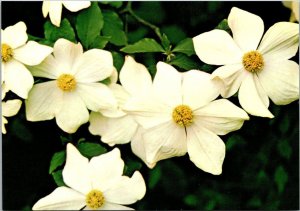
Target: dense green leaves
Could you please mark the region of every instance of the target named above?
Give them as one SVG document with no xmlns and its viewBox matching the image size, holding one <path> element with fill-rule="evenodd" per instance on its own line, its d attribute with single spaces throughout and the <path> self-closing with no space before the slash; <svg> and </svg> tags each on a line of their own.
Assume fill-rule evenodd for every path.
<svg viewBox="0 0 300 211">
<path fill-rule="evenodd" d="M 46 23 L 44 25 L 44 30 L 45 38 L 49 41 L 53 43 L 57 40 L 61 38 L 64 38 L 70 41 L 74 42 L 76 41 L 75 34 L 75 33 L 69 21 L 66 18 L 61 21 L 60 27 L 57 27 L 50 22 L 51 21 L 46 21 Z"/>
<path fill-rule="evenodd" d="M 53 172 L 65 162 L 66 157 L 66 153 L 65 151 L 62 151 L 55 153 L 52 158 L 50 164 L 49 170 L 49 174 L 53 173 Z"/>
<path fill-rule="evenodd" d="M 145 38 L 131 45 L 128 45 L 120 50 L 126 53 L 136 53 L 153 52 L 163 52 L 165 51 L 162 46 L 153 39 L 149 38 Z"/>
<path fill-rule="evenodd" d="M 103 35 L 106 36 L 110 37 L 110 42 L 115 45 L 120 46 L 122 46 L 126 44 L 127 40 L 127 38 L 123 29 L 123 23 L 118 14 L 112 11 L 103 11 L 104 24 L 103 29 Z"/>
<path fill-rule="evenodd" d="M 97 36 L 91 44 L 90 46 L 91 50 L 93 48 L 103 49 L 106 46 L 110 39 L 110 37 L 97 35 Z"/>
<path fill-rule="evenodd" d="M 192 39 L 191 38 L 187 38 L 178 43 L 172 51 L 174 52 L 178 52 L 183 53 L 189 56 L 193 55 L 194 53 L 195 55 L 195 52 Z"/>
<path fill-rule="evenodd" d="M 276 182 L 278 188 L 278 192 L 281 193 L 283 192 L 286 184 L 288 180 L 288 176 L 285 169 L 284 170 L 283 166 L 278 166 L 276 169 L 274 177 L 274 181 Z"/>
<path fill-rule="evenodd" d="M 176 55 L 169 63 L 169 64 L 174 65 L 185 70 L 199 69 L 199 64 L 193 60 L 189 57 L 184 54 L 176 54 Z"/>
<path fill-rule="evenodd" d="M 106 152 L 107 150 L 99 144 L 87 142 L 80 142 L 77 146 L 78 149 L 81 154 L 86 157 L 90 159 L 91 158 L 95 156 L 101 155 L 102 154 Z"/>
<path fill-rule="evenodd" d="M 83 45 L 86 49 L 88 49 L 90 45 L 94 42 L 95 38 L 99 35 L 104 23 L 103 16 L 101 11 L 97 3 L 98 2 L 93 2 L 91 6 L 88 8 L 80 12 L 81 13 L 77 16 L 76 27 L 77 33 L 80 40 Z"/>
</svg>

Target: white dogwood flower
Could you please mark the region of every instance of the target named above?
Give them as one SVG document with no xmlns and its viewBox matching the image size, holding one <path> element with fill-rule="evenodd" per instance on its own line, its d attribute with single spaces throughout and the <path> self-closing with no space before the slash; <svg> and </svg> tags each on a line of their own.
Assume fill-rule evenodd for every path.
<svg viewBox="0 0 300 211">
<path fill-rule="evenodd" d="M 134 153 L 138 156 L 142 158 L 142 153 L 140 153 L 141 146 L 143 141 L 141 137 L 137 138 L 138 134 L 142 129 L 138 125 L 131 115 L 124 112 L 123 108 L 125 103 L 133 96 L 139 96 L 144 94 L 148 92 L 152 85 L 152 80 L 150 75 L 148 71 L 145 66 L 141 64 L 136 62 L 132 57 L 126 55 L 124 64 L 120 72 L 120 81 L 123 86 L 116 84 L 112 84 L 109 86 L 112 90 L 114 94 L 118 101 L 119 106 L 118 109 L 119 111 L 118 116 L 112 117 L 108 117 L 104 116 L 100 113 L 92 112 L 90 116 L 90 122 L 89 131 L 94 135 L 100 135 L 103 142 L 113 146 L 116 144 L 123 144 L 131 142 L 131 146 Z"/>
<path fill-rule="evenodd" d="M 57 188 L 50 194 L 41 199 L 35 203 L 32 209 L 35 210 L 113 210 L 130 210 L 131 208 L 122 205 L 127 205 L 132 204 L 144 197 L 146 190 L 145 182 L 140 172 L 136 171 L 131 178 L 126 176 L 122 176 L 124 167 L 124 163 L 120 156 L 120 152 L 118 148 L 116 148 L 109 152 L 92 158 L 90 161 L 86 158 L 82 156 L 78 150 L 70 143 L 67 146 L 67 154 L 65 166 L 62 172 L 64 182 L 67 186 L 62 186 Z"/>
<path fill-rule="evenodd" d="M 283 5 L 291 10 L 290 22 L 295 22 L 295 21 L 299 22 L 299 1 L 282 1 Z"/>
<path fill-rule="evenodd" d="M 171 66 L 160 61 L 157 65 L 157 72 L 154 79 L 152 90 L 146 95 L 133 97 L 125 106 L 126 111 L 133 115 L 145 130 L 140 134 L 143 139 L 143 146 L 144 153 L 143 157 L 148 163 L 153 165 L 160 160 L 176 156 L 183 156 L 188 152 L 191 160 L 196 166 L 204 171 L 217 175 L 222 173 L 222 165 L 225 155 L 225 145 L 218 135 L 223 135 L 229 132 L 240 129 L 244 121 L 250 118 L 244 111 L 225 99 L 215 100 L 219 94 L 219 88 L 218 84 L 212 82 L 210 74 L 196 70 L 181 73 Z"/>
<path fill-rule="evenodd" d="M 287 22 L 279 22 L 270 27 L 263 37 L 264 27 L 263 20 L 258 16 L 243 10 L 233 7 L 228 18 L 228 24 L 233 34 L 233 38 L 225 31 L 216 29 L 199 35 L 193 38 L 195 50 L 200 60 L 206 63 L 216 65 L 225 65 L 216 69 L 212 75 L 213 80 L 221 80 L 224 86 L 221 95 L 224 97 L 230 97 L 239 90 L 238 96 L 241 106 L 250 114 L 257 116 L 273 118 L 274 117 L 268 109 L 269 105 L 269 97 L 276 105 L 285 105 L 299 98 L 299 66 L 296 62 L 288 60 L 296 54 L 298 50 L 299 28 L 299 24 Z"/>
<path fill-rule="evenodd" d="M 42 10 L 42 11 L 44 18 L 46 18 L 49 12 L 49 16 L 52 23 L 53 24 L 58 27 L 60 26 L 62 11 L 63 6 L 67 8 L 68 10 L 72 12 L 76 12 L 83 9 L 88 8 L 91 4 L 91 2 L 89 1 L 43 1 Z"/>
<path fill-rule="evenodd" d="M 99 82 L 111 76 L 114 71 L 113 60 L 111 53 L 105 50 L 95 49 L 89 50 L 83 53 L 83 49 L 80 43 L 76 44 L 64 39 L 58 39 L 54 45 L 53 55 L 48 56 L 42 64 L 30 68 L 33 76 L 47 78 L 53 80 L 36 84 L 33 87 L 26 102 L 26 116 L 28 121 L 36 121 L 49 120 L 55 118 L 59 127 L 67 133 L 75 133 L 79 126 L 87 122 L 89 118 L 89 114 L 88 110 L 97 111 L 101 109 L 116 109 L 117 103 L 112 92 L 107 86 Z"/>
<path fill-rule="evenodd" d="M 5 134 L 6 134 L 5 124 L 9 123 L 8 122 L 6 118 L 7 117 L 11 117 L 17 114 L 21 107 L 22 101 L 17 99 L 13 100 L 9 100 L 5 102 L 3 100 L 2 102 L 2 133 Z"/>
<path fill-rule="evenodd" d="M 27 28 L 24 22 L 18 22 L 17 24 L 8 27 L 3 30 L 1 28 L 1 53 L 2 61 L 1 65 L 2 77 L 2 82 L 4 81 L 7 89 L 12 91 L 20 97 L 26 99 L 28 95 L 28 93 L 32 87 L 34 82 L 33 77 L 25 65 L 37 65 L 41 63 L 46 57 L 52 53 L 53 49 L 50 47 L 43 45 L 41 45 L 34 41 L 27 41 L 28 37 L 26 32 Z"/>
</svg>

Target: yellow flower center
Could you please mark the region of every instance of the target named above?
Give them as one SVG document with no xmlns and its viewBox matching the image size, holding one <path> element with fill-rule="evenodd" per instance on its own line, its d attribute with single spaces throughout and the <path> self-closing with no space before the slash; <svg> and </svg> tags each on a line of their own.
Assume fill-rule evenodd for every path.
<svg viewBox="0 0 300 211">
<path fill-rule="evenodd" d="M 257 51 L 251 51 L 244 54 L 242 62 L 244 66 L 244 68 L 248 71 L 252 73 L 254 73 L 258 72 L 262 70 L 264 66 L 264 62 L 263 57 L 261 53 Z"/>
<path fill-rule="evenodd" d="M 6 44 L 2 44 L 1 54 L 2 60 L 2 62 L 8 62 L 13 56 L 13 50 L 10 46 Z"/>
<path fill-rule="evenodd" d="M 89 192 L 86 196 L 86 203 L 89 208 L 96 209 L 100 208 L 104 203 L 105 200 L 102 192 L 98 190 L 93 190 Z"/>
<path fill-rule="evenodd" d="M 172 114 L 173 120 L 178 125 L 183 127 L 191 125 L 193 122 L 193 113 L 190 107 L 186 105 L 180 105 L 176 107 L 175 107 Z"/>
<path fill-rule="evenodd" d="M 63 74 L 59 76 L 57 80 L 57 85 L 61 90 L 66 91 L 72 91 L 76 88 L 76 84 L 77 84 L 74 76 L 69 74 Z"/>
</svg>

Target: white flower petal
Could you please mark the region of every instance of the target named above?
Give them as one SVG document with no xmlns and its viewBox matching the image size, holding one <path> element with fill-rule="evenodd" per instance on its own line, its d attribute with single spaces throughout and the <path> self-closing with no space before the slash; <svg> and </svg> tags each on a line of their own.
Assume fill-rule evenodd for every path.
<svg viewBox="0 0 300 211">
<path fill-rule="evenodd" d="M 28 67 L 33 76 L 40 77 L 42 77 L 52 79 L 57 79 L 62 73 L 63 69 L 59 67 L 59 65 L 55 59 L 52 55 L 47 56 L 45 59 L 41 64 L 34 66 Z"/>
<path fill-rule="evenodd" d="M 128 176 L 123 176 L 104 192 L 105 200 L 107 200 L 107 202 L 119 204 L 124 204 L 126 205 L 134 203 L 138 200 L 142 199 L 144 196 L 146 192 L 146 187 L 145 182 L 140 172 L 136 171 L 135 171 L 131 178 L 127 177 Z"/>
<path fill-rule="evenodd" d="M 133 153 L 141 159 L 148 167 L 152 169 L 156 164 L 156 162 L 152 163 L 148 163 L 146 159 L 146 153 L 144 145 L 144 140 L 142 136 L 145 131 L 142 127 L 138 127 L 137 131 L 133 137 L 131 141 L 131 148 Z"/>
<path fill-rule="evenodd" d="M 243 51 L 243 52 L 247 52 L 252 50 L 256 50 L 264 31 L 264 24 L 262 19 L 258 16 L 249 12 L 240 9 L 235 7 L 233 7 L 229 15 L 228 20 L 228 24 L 233 34 L 233 38 L 234 40 L 237 44 Z"/>
<path fill-rule="evenodd" d="M 226 98 L 230 97 L 236 93 L 240 87 L 241 84 L 244 79 L 249 73 L 245 71 L 242 65 L 243 64 L 230 64 L 232 65 L 228 65 L 222 66 L 216 69 L 212 74 L 211 78 L 214 80 L 219 81 L 223 85 L 220 89 L 222 97 Z"/>
<path fill-rule="evenodd" d="M 170 121 L 172 118 L 172 113 L 173 109 L 162 103 L 151 93 L 142 96 L 130 98 L 126 104 L 125 103 L 124 108 L 125 112 L 133 116 L 136 121 L 145 128 L 150 128 L 157 125 Z"/>
<path fill-rule="evenodd" d="M 260 80 L 263 87 L 267 94 L 275 104 L 280 105 L 285 105 L 290 103 L 295 100 L 299 99 L 299 66 L 296 62 L 287 60 L 281 61 L 271 61 L 265 64 L 264 68 L 258 75 L 259 80 Z"/>
<path fill-rule="evenodd" d="M 52 24 L 53 24 L 58 27 L 60 27 L 61 18 L 62 12 L 62 5 L 61 1 L 52 1 L 50 2 L 49 3 L 49 16 Z"/>
<path fill-rule="evenodd" d="M 147 90 L 151 88 L 152 84 L 152 81 L 151 76 L 148 71 L 146 67 L 142 64 L 138 63 L 130 56 L 126 56 L 124 64 L 120 72 L 120 81 L 122 85 L 126 90 L 128 92 L 132 95 L 143 93 Z"/>
<path fill-rule="evenodd" d="M 157 65 L 157 71 L 155 77 L 153 81 L 153 87 L 157 97 L 163 102 L 171 107 L 175 107 L 178 105 L 182 104 L 182 74 L 178 72 L 175 68 L 168 64 L 163 62 L 158 62 Z"/>
<path fill-rule="evenodd" d="M 238 130 L 242 127 L 244 120 L 248 120 L 249 118 L 246 112 L 233 104 L 229 101 L 225 99 L 220 99 L 210 103 L 206 106 L 195 111 L 194 112 L 194 123 L 199 127 L 204 127 L 216 134 L 220 135 L 224 135 L 232 131 Z"/>
<path fill-rule="evenodd" d="M 109 78 L 110 80 L 110 84 L 116 84 L 118 80 L 118 72 L 115 67 L 114 69 L 113 67 L 113 71 Z"/>
<path fill-rule="evenodd" d="M 91 4 L 91 2 L 89 1 L 62 1 L 62 3 L 68 10 L 72 12 L 76 12 L 80 10 L 84 9 L 90 6 Z"/>
<path fill-rule="evenodd" d="M 203 33 L 193 38 L 193 40 L 195 51 L 200 60 L 208 64 L 217 65 L 232 64 L 240 62 L 242 57 L 242 53 L 240 49 L 233 40 L 232 37 L 225 31 L 216 29 L 211 31 Z"/>
<path fill-rule="evenodd" d="M 92 189 L 91 179 L 90 176 L 89 161 L 87 158 L 80 154 L 80 153 L 75 146 L 70 143 L 67 144 L 66 155 L 66 163 L 62 172 L 64 183 L 73 189 L 85 195 L 91 191 Z"/>
<path fill-rule="evenodd" d="M 201 127 L 191 126 L 187 128 L 187 143 L 188 153 L 191 161 L 199 168 L 206 172 L 216 175 L 222 174 L 222 166 L 225 155 L 225 145 L 221 139 L 217 135 L 206 129 Z"/>
<path fill-rule="evenodd" d="M 265 34 L 258 49 L 263 55 L 266 60 L 274 61 L 274 59 L 279 60 L 283 60 L 288 59 L 292 57 L 297 53 L 299 45 L 299 24 L 286 22 L 280 22 L 275 24 L 271 27 L 268 30 Z"/>
<path fill-rule="evenodd" d="M 220 88 L 217 83 L 214 83 L 211 79 L 211 75 L 207 73 L 200 71 L 196 70 L 192 70 L 187 72 L 183 73 L 183 80 L 182 84 L 183 94 L 183 104 L 188 105 L 194 110 L 207 104 L 216 98 L 220 93 Z"/>
<path fill-rule="evenodd" d="M 268 97 L 265 92 L 261 86 L 259 81 L 256 75 L 255 74 L 251 74 L 246 77 L 245 78 L 240 87 L 238 97 L 240 103 L 243 109 L 247 112 L 252 115 L 257 116 L 272 118 L 274 117 L 270 111 L 268 110 L 269 102 Z"/>
<path fill-rule="evenodd" d="M 5 124 L 9 123 L 8 122 L 6 118 L 2 116 L 2 134 L 6 134 L 7 132 L 5 126 Z"/>
<path fill-rule="evenodd" d="M 33 86 L 33 87 L 29 93 L 28 98 L 25 102 L 26 106 L 26 117 L 28 121 L 40 121 L 53 119 L 55 115 L 60 109 L 62 105 L 63 101 L 63 92 L 57 87 L 56 82 L 57 81 L 50 81 L 48 82 L 40 83 Z"/>
<path fill-rule="evenodd" d="M 6 117 L 10 117 L 16 115 L 20 109 L 21 107 L 22 101 L 17 99 L 13 100 L 9 100 L 5 102 L 2 102 L 2 115 Z"/>
<path fill-rule="evenodd" d="M 114 146 L 116 144 L 122 144 L 129 143 L 132 138 L 137 130 L 138 124 L 134 121 L 132 117 L 127 115 L 123 117 L 115 118 L 109 118 L 105 117 L 99 113 L 93 112 L 90 115 L 90 120 L 89 118 L 90 125 L 88 129 L 93 135 L 100 135 L 101 137 L 102 142 L 109 144 L 110 146 Z"/>
<path fill-rule="evenodd" d="M 117 102 L 111 90 L 105 85 L 101 83 L 78 83 L 77 86 L 76 91 L 80 96 L 83 101 L 87 107 L 89 109 L 93 111 L 98 111 L 101 109 L 117 108 Z"/>
<path fill-rule="evenodd" d="M 161 160 L 177 156 L 182 156 L 187 153 L 187 149 L 185 129 L 181 127 L 172 121 L 158 125 L 157 126 L 145 131 L 142 136 L 144 140 L 146 155 L 146 161 L 149 163 L 155 163 Z"/>
<path fill-rule="evenodd" d="M 50 5 L 50 1 L 45 1 L 47 0 L 43 1 L 42 8 L 43 17 L 46 18 L 49 12 Z"/>
<path fill-rule="evenodd" d="M 61 109 L 57 112 L 56 117 L 56 121 L 59 127 L 63 130 L 68 133 L 75 133 L 80 126 L 85 123 L 88 122 L 89 117 L 89 113 L 83 100 L 74 92 L 64 92 L 63 99 L 63 101 Z"/>
<path fill-rule="evenodd" d="M 110 84 L 109 87 L 110 89 L 113 93 L 117 100 L 118 104 L 121 107 L 119 108 L 123 108 L 126 103 L 129 99 L 130 98 L 130 94 L 126 91 L 124 87 L 118 84 Z"/>
<path fill-rule="evenodd" d="M 73 67 L 75 63 L 79 60 L 83 53 L 83 49 L 81 44 L 80 43 L 76 44 L 69 41 L 65 39 L 61 38 L 56 41 L 54 45 L 53 53 L 56 61 L 59 66 L 62 70 L 60 70 L 64 73 L 76 74 L 74 69 L 73 71 Z M 53 3 L 57 3 L 55 2 L 50 2 Z"/>
<path fill-rule="evenodd" d="M 27 65 L 37 65 L 41 63 L 46 57 L 52 53 L 53 49 L 50 47 L 43 45 L 40 44 L 34 41 L 30 41 L 26 44 L 19 48 L 14 50 L 14 58 L 19 61 Z"/>
<path fill-rule="evenodd" d="M 87 50 L 83 55 L 80 56 L 74 65 L 75 76 L 79 82 L 96 82 L 101 81 L 109 77 L 113 72 L 114 71 L 112 54 L 109 52 L 104 50 L 98 49 Z"/>
<path fill-rule="evenodd" d="M 65 187 L 58 187 L 50 194 L 41 199 L 37 202 L 36 202 L 32 208 L 34 210 L 78 210 L 82 209 L 85 205 L 85 196 L 78 192 L 69 188 Z"/>
<path fill-rule="evenodd" d="M 117 204 L 107 202 L 103 204 L 102 207 L 101 207 L 95 210 L 135 210 L 129 207 Z M 94 209 L 87 207 L 86 207 L 82 210 L 94 210 Z"/>
<path fill-rule="evenodd" d="M 21 21 L 12 26 L 10 26 L 4 29 L 4 30 L 1 34 L 1 41 L 2 45 L 4 43 L 8 45 L 13 49 L 17 48 L 25 44 L 28 38 L 27 34 L 26 32 L 27 28 L 24 22 Z"/>
<path fill-rule="evenodd" d="M 5 79 L 5 83 L 8 89 L 10 90 L 22 98 L 26 99 L 28 95 L 28 93 L 32 87 L 34 82 L 33 77 L 29 71 L 24 65 L 19 62 L 15 60 L 11 60 L 11 61 L 5 64 L 5 73 L 4 71 Z"/>
<path fill-rule="evenodd" d="M 115 181 L 119 180 L 123 174 L 124 164 L 123 159 L 122 161 L 120 151 L 117 147 L 112 150 L 104 154 L 94 157 L 90 160 L 89 167 L 89 171 L 91 172 L 90 176 L 93 189 L 98 189 L 102 191 L 103 193 L 115 183 Z"/>
</svg>

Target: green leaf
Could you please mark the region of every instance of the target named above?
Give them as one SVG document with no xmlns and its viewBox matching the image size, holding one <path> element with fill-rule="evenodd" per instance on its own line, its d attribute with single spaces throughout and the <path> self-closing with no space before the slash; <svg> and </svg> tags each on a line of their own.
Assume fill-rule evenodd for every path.
<svg viewBox="0 0 300 211">
<path fill-rule="evenodd" d="M 65 150 L 58 152 L 53 155 L 51 160 L 49 170 L 49 174 L 53 173 L 54 171 L 64 163 L 66 158 L 66 154 Z"/>
<path fill-rule="evenodd" d="M 191 38 L 187 38 L 178 43 L 174 49 L 173 48 L 172 52 L 178 52 L 183 53 L 189 56 L 194 55 L 195 53 L 192 39 Z"/>
<path fill-rule="evenodd" d="M 64 18 L 61 22 L 60 27 L 57 27 L 50 22 L 51 21 L 46 21 L 44 25 L 44 30 L 45 38 L 49 41 L 53 43 L 57 41 L 58 39 L 63 38 L 73 42 L 76 42 L 75 34 L 74 30 L 71 25 L 68 19 Z"/>
<path fill-rule="evenodd" d="M 61 187 L 59 186 L 66 186 L 66 185 L 63 180 L 62 171 L 63 170 L 59 170 L 57 171 L 52 173 L 52 176 L 54 180 L 57 185 L 57 186 Z"/>
<path fill-rule="evenodd" d="M 116 8 L 120 8 L 122 6 L 123 2 L 121 1 L 100 1 L 101 4 L 104 4 L 109 5 Z"/>
<path fill-rule="evenodd" d="M 154 39 L 149 38 L 145 38 L 131 45 L 128 45 L 120 50 L 126 53 L 136 53 L 153 52 L 165 52 L 165 51 L 161 45 L 157 43 Z"/>
<path fill-rule="evenodd" d="M 156 184 L 157 185 L 161 178 L 162 174 L 160 166 L 156 166 L 154 169 L 150 170 L 149 180 L 148 181 L 148 185 L 149 189 L 151 189 L 155 188 Z"/>
<path fill-rule="evenodd" d="M 123 23 L 118 14 L 112 11 L 103 11 L 104 24 L 103 29 L 102 31 L 104 36 L 107 36 L 111 38 L 109 42 L 113 44 L 118 46 L 122 46 L 126 44 L 127 40 L 126 35 L 123 29 Z"/>
<path fill-rule="evenodd" d="M 96 156 L 100 155 L 106 152 L 107 150 L 99 144 L 87 142 L 81 142 L 81 143 L 77 145 L 77 147 L 81 154 L 86 157 L 90 159 L 91 158 L 95 156 Z"/>
<path fill-rule="evenodd" d="M 231 135 L 228 139 L 226 143 L 226 150 L 230 150 L 235 147 L 237 146 L 241 146 L 246 144 L 246 142 L 242 136 L 235 134 L 233 135 Z"/>
<path fill-rule="evenodd" d="M 95 48 L 99 49 L 103 49 L 106 46 L 110 39 L 110 37 L 103 36 L 97 35 L 97 36 L 94 40 L 89 47 L 91 48 L 89 49 Z"/>
<path fill-rule="evenodd" d="M 281 166 L 277 167 L 275 172 L 274 179 L 275 183 L 276 183 L 278 188 L 278 192 L 281 193 L 284 191 L 286 183 L 288 182 L 288 175 L 284 168 L 282 167 L 284 166 Z"/>
<path fill-rule="evenodd" d="M 281 133 L 281 134 L 285 135 L 288 131 L 290 126 L 290 121 L 288 115 L 285 115 L 282 120 L 281 120 L 279 125 L 279 129 Z"/>
<path fill-rule="evenodd" d="M 102 13 L 97 3 L 98 2 L 93 2 L 91 6 L 90 7 L 86 9 L 81 11 L 77 17 L 76 26 L 77 33 L 80 40 L 83 45 L 86 49 L 88 49 L 90 45 L 100 33 L 101 29 L 103 28 L 104 22 Z"/>
<path fill-rule="evenodd" d="M 169 63 L 169 64 L 174 65 L 185 70 L 199 69 L 199 67 L 198 63 L 193 60 L 189 57 L 184 54 L 177 54 L 175 58 L 172 59 Z"/>
<path fill-rule="evenodd" d="M 287 140 L 279 140 L 277 144 L 277 148 L 279 155 L 286 159 L 289 159 L 292 153 L 292 148 Z"/>
<path fill-rule="evenodd" d="M 215 29 L 226 30 L 224 31 L 231 32 L 231 30 L 228 24 L 228 23 L 227 19 L 223 19 L 217 26 Z"/>
<path fill-rule="evenodd" d="M 141 169 L 142 167 L 142 163 L 138 161 L 133 160 L 130 160 L 126 161 L 126 164 L 124 172 L 125 175 L 130 176 L 136 171 Z"/>
<path fill-rule="evenodd" d="M 166 34 L 163 34 L 162 39 L 162 44 L 163 48 L 167 51 L 170 50 L 170 42 Z"/>
<path fill-rule="evenodd" d="M 113 57 L 113 61 L 114 67 L 116 67 L 117 70 L 120 71 L 123 65 L 125 60 L 124 58 L 120 53 L 116 52 L 111 52 Z"/>
<path fill-rule="evenodd" d="M 189 206 L 196 207 L 199 201 L 199 200 L 198 196 L 197 196 L 193 194 L 190 194 L 184 197 L 184 203 Z"/>
</svg>

